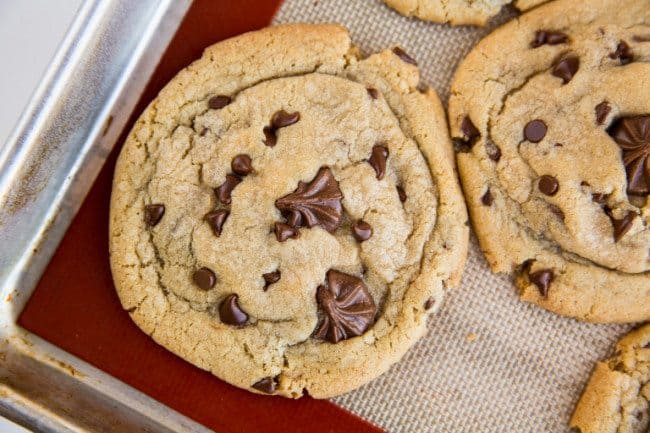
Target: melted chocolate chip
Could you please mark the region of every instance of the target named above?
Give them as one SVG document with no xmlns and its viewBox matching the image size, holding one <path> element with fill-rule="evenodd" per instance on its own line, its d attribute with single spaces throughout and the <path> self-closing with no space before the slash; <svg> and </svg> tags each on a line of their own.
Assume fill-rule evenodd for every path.
<svg viewBox="0 0 650 433">
<path fill-rule="evenodd" d="M 232 159 L 231 164 L 231 168 L 234 173 L 241 176 L 245 176 L 253 171 L 252 165 L 252 161 L 249 155 L 245 154 L 239 154 Z"/>
<path fill-rule="evenodd" d="M 481 201 L 483 205 L 487 206 L 491 206 L 493 203 L 494 199 L 489 188 L 487 190 L 481 198 Z"/>
<path fill-rule="evenodd" d="M 221 109 L 231 103 L 232 101 L 230 97 L 223 95 L 218 95 L 213 97 L 212 97 L 208 100 L 208 104 L 209 108 L 214 109 Z"/>
<path fill-rule="evenodd" d="M 465 116 L 462 121 L 460 128 L 464 135 L 465 142 L 472 146 L 477 140 L 480 136 L 480 131 L 477 129 L 468 116 Z"/>
<path fill-rule="evenodd" d="M 248 315 L 240 308 L 238 301 L 238 294 L 230 294 L 219 304 L 219 315 L 222 322 L 229 325 L 238 326 L 244 325 L 248 320 Z"/>
<path fill-rule="evenodd" d="M 531 121 L 527 123 L 524 129 L 524 138 L 530 142 L 537 143 L 541 141 L 545 136 L 547 132 L 547 127 L 545 123 L 541 119 L 537 119 Z"/>
<path fill-rule="evenodd" d="M 299 230 L 289 225 L 284 223 L 276 222 L 274 232 L 275 230 L 276 239 L 280 242 L 284 242 L 289 239 L 297 239 L 300 235 Z"/>
<path fill-rule="evenodd" d="M 362 220 L 358 220 L 352 227 L 352 233 L 354 237 L 358 242 L 362 242 L 368 240 L 372 236 L 373 232 L 372 227 L 366 222 Z"/>
<path fill-rule="evenodd" d="M 370 158 L 368 159 L 368 163 L 372 166 L 376 173 L 376 177 L 379 181 L 384 178 L 386 167 L 386 163 L 389 155 L 389 151 L 384 145 L 380 145 L 373 146 Z"/>
<path fill-rule="evenodd" d="M 596 105 L 595 109 L 596 117 L 596 121 L 598 125 L 602 125 L 605 121 L 607 117 L 611 110 L 611 107 L 607 101 L 604 101 Z"/>
<path fill-rule="evenodd" d="M 628 214 L 621 219 L 617 219 L 610 215 L 610 220 L 611 218 L 614 234 L 614 239 L 617 243 L 631 228 L 636 215 L 635 213 L 630 211 Z"/>
<path fill-rule="evenodd" d="M 399 185 L 396 186 L 396 187 L 399 199 L 402 203 L 406 201 L 407 197 L 406 193 L 403 188 Z"/>
<path fill-rule="evenodd" d="M 555 64 L 552 70 L 552 75 L 553 75 L 562 79 L 564 84 L 570 82 L 573 77 L 579 69 L 580 61 L 577 56 L 569 56 L 562 59 Z"/>
<path fill-rule="evenodd" d="M 545 269 L 528 274 L 530 281 L 536 285 L 541 295 L 545 298 L 549 295 L 548 294 L 549 288 L 554 276 L 553 271 L 549 269 Z"/>
<path fill-rule="evenodd" d="M 633 54 L 629 46 L 626 42 L 621 40 L 617 46 L 616 50 L 608 56 L 612 59 L 619 59 L 621 65 L 625 65 L 631 63 L 633 60 Z"/>
<path fill-rule="evenodd" d="M 534 38 L 530 45 L 532 48 L 536 48 L 546 44 L 551 45 L 555 45 L 568 42 L 568 37 L 565 33 L 554 31 L 538 30 L 535 34 Z"/>
<path fill-rule="evenodd" d="M 272 272 L 263 274 L 263 278 L 265 282 L 264 290 L 266 291 L 270 285 L 274 284 L 275 283 L 280 280 L 281 276 L 281 272 L 278 270 Z"/>
<path fill-rule="evenodd" d="M 213 271 L 206 267 L 202 267 L 197 270 L 193 273 L 193 280 L 196 285 L 203 290 L 209 290 L 213 288 L 216 283 L 216 276 Z"/>
<path fill-rule="evenodd" d="M 251 387 L 261 392 L 268 394 L 272 394 L 276 391 L 277 385 L 277 379 L 270 377 L 266 377 L 251 385 Z"/>
<path fill-rule="evenodd" d="M 208 223 L 212 230 L 215 236 L 219 237 L 222 231 L 222 228 L 225 222 L 228 217 L 230 212 L 226 210 L 220 209 L 211 211 L 204 216 L 204 220 Z"/>
<path fill-rule="evenodd" d="M 224 183 L 215 189 L 215 192 L 219 201 L 224 204 L 231 204 L 231 194 L 234 189 L 242 180 L 240 177 L 233 174 L 227 174 Z"/>
<path fill-rule="evenodd" d="M 642 115 L 622 118 L 616 121 L 608 131 L 608 132 L 616 142 L 622 150 L 623 156 L 623 162 L 626 168 L 628 184 L 627 191 L 629 194 L 645 196 L 650 194 L 650 115 Z"/>
<path fill-rule="evenodd" d="M 300 119 L 300 113 L 298 112 L 289 113 L 283 110 L 275 112 L 271 119 L 271 125 L 275 130 L 297 123 Z"/>
<path fill-rule="evenodd" d="M 343 195 L 329 167 L 321 167 L 313 180 L 309 183 L 299 182 L 297 189 L 293 192 L 276 200 L 275 204 L 291 225 L 283 224 L 293 228 L 305 224 L 309 228 L 319 225 L 329 232 L 333 232 L 340 226 L 342 217 L 342 207 L 341 202 Z"/>
<path fill-rule="evenodd" d="M 374 100 L 378 99 L 379 97 L 379 92 L 377 89 L 373 88 L 367 88 L 367 91 L 370 97 Z"/>
<path fill-rule="evenodd" d="M 409 64 L 411 64 L 417 66 L 417 62 L 402 49 L 399 47 L 394 47 L 392 51 L 396 55 L 403 61 Z"/>
<path fill-rule="evenodd" d="M 435 303 L 435 299 L 432 297 L 426 300 L 424 304 L 424 309 L 426 310 L 430 310 L 433 306 Z"/>
<path fill-rule="evenodd" d="M 488 139 L 486 142 L 485 146 L 486 152 L 489 158 L 494 161 L 498 163 L 501 158 L 502 154 L 500 148 L 490 140 Z"/>
<path fill-rule="evenodd" d="M 277 138 L 275 130 L 273 128 L 266 126 L 268 127 L 264 127 L 263 132 L 265 136 L 264 143 L 266 146 L 270 147 L 274 147 L 277 143 Z"/>
<path fill-rule="evenodd" d="M 323 285 L 318 287 L 316 296 L 319 307 L 323 315 L 323 319 L 314 332 L 313 337 L 319 339 L 324 339 L 334 343 L 356 336 L 361 335 L 372 325 L 377 308 L 363 281 L 357 277 L 334 270 L 329 270 L 327 274 L 327 286 Z"/>
<path fill-rule="evenodd" d="M 152 227 L 158 224 L 162 218 L 165 212 L 165 206 L 162 204 L 148 204 L 150 205 L 145 205 L 144 210 L 144 220 L 146 225 Z"/>
<path fill-rule="evenodd" d="M 548 175 L 544 175 L 539 178 L 538 187 L 541 192 L 546 195 L 551 196 L 555 195 L 559 189 L 559 183 L 555 177 Z"/>
</svg>

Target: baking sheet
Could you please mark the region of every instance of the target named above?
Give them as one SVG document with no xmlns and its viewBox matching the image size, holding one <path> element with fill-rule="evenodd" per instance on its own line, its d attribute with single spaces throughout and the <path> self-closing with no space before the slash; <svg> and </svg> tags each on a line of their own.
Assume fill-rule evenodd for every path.
<svg viewBox="0 0 650 433">
<path fill-rule="evenodd" d="M 568 432 L 568 419 L 596 360 L 606 356 L 619 336 L 629 328 L 625 326 L 588 324 L 561 317 L 519 301 L 509 276 L 492 276 L 473 238 L 469 258 L 460 287 L 450 292 L 440 313 L 431 320 L 428 335 L 385 375 L 358 390 L 333 400 L 391 432 Z M 286 0 L 276 17 L 275 23 L 300 22 L 338 22 L 350 29 L 353 41 L 367 54 L 398 44 L 417 60 L 425 83 L 435 88 L 446 104 L 453 72 L 471 47 L 494 27 L 515 15 L 513 10 L 507 9 L 485 29 L 443 26 L 403 17 L 386 7 L 381 0 Z"/>
</svg>

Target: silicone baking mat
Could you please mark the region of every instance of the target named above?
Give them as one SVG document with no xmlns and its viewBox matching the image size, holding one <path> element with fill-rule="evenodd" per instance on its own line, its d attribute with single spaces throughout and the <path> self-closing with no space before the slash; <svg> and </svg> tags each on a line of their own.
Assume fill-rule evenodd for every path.
<svg viewBox="0 0 650 433">
<path fill-rule="evenodd" d="M 110 185 L 116 153 L 113 152 L 19 320 L 21 325 L 218 432 L 377 432 L 381 431 L 339 408 L 346 408 L 389 432 L 566 432 L 568 419 L 596 360 L 605 357 L 627 326 L 587 324 L 561 317 L 519 301 L 509 277 L 492 275 L 473 238 L 468 261 L 460 288 L 450 291 L 443 309 L 430 322 L 428 335 L 386 374 L 362 388 L 328 402 L 306 398 L 296 401 L 253 395 L 230 386 L 192 366 L 159 347 L 135 327 L 120 306 L 113 289 L 107 257 L 107 226 Z M 273 22 L 338 22 L 349 28 L 356 44 L 367 54 L 398 44 L 418 60 L 424 82 L 434 88 L 446 102 L 453 71 L 472 46 L 493 27 L 515 15 L 507 9 L 486 29 L 437 25 L 399 16 L 378 0 L 285 0 Z M 151 81 L 136 111 L 136 115 L 176 71 L 199 56 L 203 47 L 225 37 L 265 25 L 281 1 L 255 0 L 224 1 L 200 0 L 193 5 Z"/>
</svg>

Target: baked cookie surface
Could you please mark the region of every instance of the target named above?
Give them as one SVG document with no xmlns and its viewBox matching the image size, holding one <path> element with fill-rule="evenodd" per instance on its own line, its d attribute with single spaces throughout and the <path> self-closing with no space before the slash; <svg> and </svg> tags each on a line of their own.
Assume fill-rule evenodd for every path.
<svg viewBox="0 0 650 433">
<path fill-rule="evenodd" d="M 597 363 L 593 374 L 576 408 L 571 420 L 571 427 L 575 427 L 582 433 L 645 433 L 650 431 L 650 325 L 646 325 L 626 335 L 618 344 L 616 355 L 608 360 Z"/>
<path fill-rule="evenodd" d="M 538 5 L 550 1 L 547 0 L 428 0 L 384 0 L 386 4 L 404 16 L 413 16 L 428 21 L 439 23 L 449 23 L 453 25 L 485 25 L 490 18 L 498 14 L 503 6 L 512 3 L 520 10 L 524 11 Z"/>
<path fill-rule="evenodd" d="M 650 65 L 650 0 L 604 0 L 582 1 L 560 0 L 541 7 L 498 29 L 479 43 L 459 67 L 452 85 L 449 114 L 451 132 L 457 147 L 457 159 L 466 199 L 480 244 L 494 272 L 516 272 L 523 299 L 558 313 L 596 322 L 632 322 L 650 319 Z"/>
<path fill-rule="evenodd" d="M 137 325 L 162 345 L 192 363 L 237 386 L 256 392 L 298 398 L 305 393 L 320 398 L 344 393 L 376 377 L 397 361 L 426 330 L 427 317 L 441 305 L 445 288 L 457 284 L 466 255 L 468 237 L 467 216 L 454 170 L 453 151 L 441 105 L 433 91 L 418 92 L 419 73 L 413 59 L 397 47 L 361 60 L 345 29 L 334 25 L 292 25 L 266 28 L 207 47 L 202 57 L 178 74 L 160 93 L 136 123 L 121 152 L 115 172 L 110 215 L 110 255 L 115 284 L 121 302 Z"/>
</svg>

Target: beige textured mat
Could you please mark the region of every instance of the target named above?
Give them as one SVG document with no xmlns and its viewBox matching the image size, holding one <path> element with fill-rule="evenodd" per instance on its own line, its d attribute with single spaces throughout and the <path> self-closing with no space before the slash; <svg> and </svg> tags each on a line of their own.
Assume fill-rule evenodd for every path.
<svg viewBox="0 0 650 433">
<path fill-rule="evenodd" d="M 460 288 L 449 292 L 443 309 L 430 321 L 430 333 L 385 375 L 356 391 L 334 400 L 338 403 L 390 432 L 566 432 L 569 417 L 596 360 L 606 357 L 616 341 L 630 327 L 613 325 L 592 325 L 561 317 L 520 301 L 508 276 L 492 276 L 473 238 L 470 253 Z M 301 22 L 338 22 L 350 29 L 353 40 L 364 52 L 370 53 L 398 44 L 418 60 L 424 82 L 436 89 L 445 102 L 453 72 L 466 53 L 489 29 L 441 26 L 403 17 L 384 6 L 381 0 L 287 0 L 275 18 L 276 23 Z M 515 14 L 511 11 L 506 11 L 494 20 L 492 28 Z"/>
</svg>

